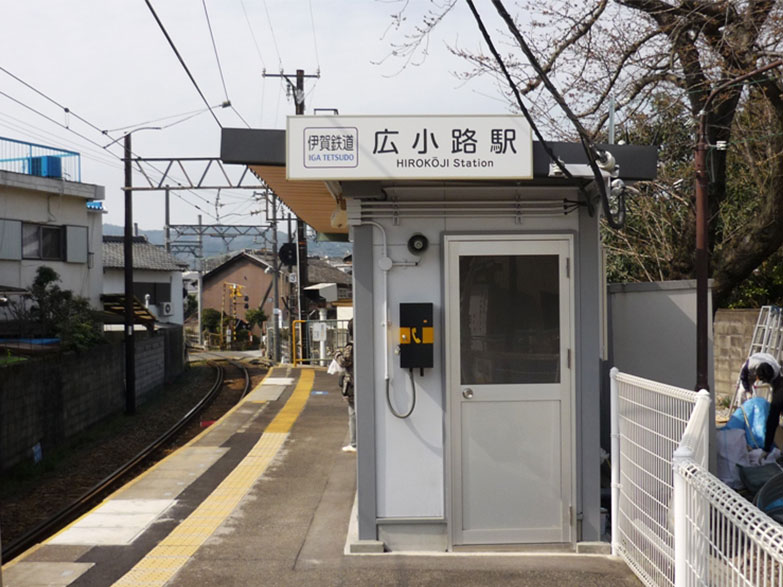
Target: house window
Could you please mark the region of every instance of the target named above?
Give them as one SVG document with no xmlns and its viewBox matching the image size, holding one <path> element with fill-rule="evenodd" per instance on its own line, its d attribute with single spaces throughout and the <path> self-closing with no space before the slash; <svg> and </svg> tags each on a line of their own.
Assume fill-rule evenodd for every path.
<svg viewBox="0 0 783 587">
<path fill-rule="evenodd" d="M 149 301 L 151 305 L 159 305 L 165 302 L 171 302 L 171 287 L 170 283 L 140 282 L 134 282 L 133 287 L 134 296 L 144 303 L 147 294 L 151 297 Z"/>
<path fill-rule="evenodd" d="M 64 232 L 63 227 L 59 226 L 43 225 L 23 223 L 22 232 L 22 250 L 23 258 L 27 259 L 60 260 L 64 260 Z"/>
</svg>

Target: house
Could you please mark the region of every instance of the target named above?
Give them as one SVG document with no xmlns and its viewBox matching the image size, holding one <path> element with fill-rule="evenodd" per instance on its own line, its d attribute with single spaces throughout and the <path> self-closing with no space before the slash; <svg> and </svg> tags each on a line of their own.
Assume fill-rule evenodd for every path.
<svg viewBox="0 0 783 587">
<path fill-rule="evenodd" d="M 468 548 L 494 549 L 514 545 L 561 552 L 577 550 L 578 543 L 600 540 L 600 369 L 605 358 L 605 285 L 598 220 L 611 208 L 610 194 L 623 196 L 625 183 L 655 178 L 656 158 L 654 147 L 604 145 L 599 169 L 580 144 L 533 142 L 529 125 L 522 116 L 290 116 L 287 130 L 223 129 L 221 151 L 222 161 L 246 164 L 302 219 L 320 233 L 352 240 L 357 438 L 357 527 L 362 548 L 441 551 Z"/>
<path fill-rule="evenodd" d="M 226 314 L 245 321 L 247 310 L 261 308 L 269 319 L 274 313 L 274 257 L 264 251 L 246 251 L 237 252 L 221 263 L 205 273 L 202 278 L 202 308 L 222 309 Z M 323 260 L 311 257 L 308 261 L 308 280 L 313 285 L 306 288 L 313 304 L 323 303 L 332 308 L 340 300 L 350 300 L 350 276 L 333 267 Z M 279 301 L 278 306 L 281 310 L 283 323 L 287 322 L 289 318 L 287 298 L 296 294 L 296 286 L 289 280 L 287 268 L 281 267 L 278 285 Z"/>
<path fill-rule="evenodd" d="M 94 308 L 99 309 L 102 277 L 102 253 L 101 248 L 104 187 L 80 182 L 78 153 L 0 137 L 3 154 L 0 164 L 0 268 L 0 297 L 13 300 L 24 294 L 34 280 L 38 267 L 45 265 L 55 270 L 60 276 L 59 286 L 89 300 Z M 4 316 L 0 307 L 0 320 Z"/>
<path fill-rule="evenodd" d="M 132 240 L 133 274 L 133 289 L 134 295 L 160 323 L 179 325 L 184 324 L 184 303 L 183 272 L 189 264 L 176 258 L 162 247 L 149 243 L 145 236 L 134 236 Z M 124 269 L 125 265 L 124 246 L 124 236 L 103 236 L 103 294 L 114 299 L 125 294 Z"/>
</svg>

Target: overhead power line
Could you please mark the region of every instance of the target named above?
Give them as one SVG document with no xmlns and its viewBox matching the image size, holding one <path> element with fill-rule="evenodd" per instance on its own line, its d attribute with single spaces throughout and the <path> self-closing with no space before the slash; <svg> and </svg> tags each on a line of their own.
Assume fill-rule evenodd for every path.
<svg viewBox="0 0 783 587">
<path fill-rule="evenodd" d="M 274 27 L 272 25 L 271 18 L 266 0 L 263 0 L 264 8 L 267 16 L 267 20 L 273 42 L 278 59 L 279 65 L 282 70 L 282 60 L 281 56 L 274 31 Z"/>
<path fill-rule="evenodd" d="M 208 28 L 220 76 L 225 96 L 227 103 L 229 99 L 227 88 L 223 71 L 219 56 L 211 23 L 206 3 L 206 0 L 202 0 L 202 3 L 204 10 Z"/>
<path fill-rule="evenodd" d="M 149 0 L 145 0 L 145 2 L 179 61 L 198 93 L 202 100 L 208 108 L 210 108 L 209 104 L 195 79 L 191 73 L 180 53 L 154 9 Z M 210 112 L 218 125 L 222 130 L 223 126 L 213 111 L 210 109 Z"/>
</svg>

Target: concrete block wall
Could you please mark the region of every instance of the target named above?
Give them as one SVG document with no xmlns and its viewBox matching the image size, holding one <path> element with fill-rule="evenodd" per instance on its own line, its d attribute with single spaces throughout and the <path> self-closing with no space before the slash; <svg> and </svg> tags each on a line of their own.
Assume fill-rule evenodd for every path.
<svg viewBox="0 0 783 587">
<path fill-rule="evenodd" d="M 0 471 L 25 460 L 33 459 L 33 446 L 40 444 L 44 454 L 62 442 L 108 416 L 122 411 L 125 407 L 124 374 L 125 360 L 124 347 L 120 344 L 106 344 L 78 354 L 54 355 L 13 365 L 0 369 Z M 136 340 L 136 405 L 141 405 L 161 389 L 166 379 L 166 366 L 178 373 L 184 370 L 181 361 L 177 366 L 171 359 L 178 352 L 169 352 L 168 366 L 166 346 L 170 337 L 176 347 L 177 337 L 153 336 Z"/>
<path fill-rule="evenodd" d="M 12 464 L 26 458 L 32 458 L 32 447 L 44 439 L 47 425 L 47 396 L 51 396 L 50 387 L 59 387 L 60 370 L 59 366 L 50 361 L 41 361 L 34 369 L 25 364 L 18 364 L 3 368 L 0 372 L 0 465 L 7 463 Z"/>
<path fill-rule="evenodd" d="M 747 356 L 753 333 L 759 314 L 759 309 L 721 309 L 716 312 L 713 325 L 714 339 L 714 355 L 715 393 L 716 401 L 725 396 L 731 396 L 735 393 L 737 379 L 740 370 Z"/>
<path fill-rule="evenodd" d="M 162 335 L 135 341 L 135 358 L 136 392 L 137 402 L 141 403 L 162 387 L 165 381 L 165 339 Z"/>
<path fill-rule="evenodd" d="M 87 353 L 62 357 L 61 381 L 59 392 L 62 415 L 58 416 L 58 406 L 51 406 L 54 411 L 51 419 L 62 421 L 62 438 L 68 438 L 99 421 L 107 415 L 122 410 L 125 404 L 124 395 L 124 356 L 123 347 L 118 345 L 103 345 L 92 349 Z M 50 393 L 58 393 L 56 386 Z"/>
</svg>

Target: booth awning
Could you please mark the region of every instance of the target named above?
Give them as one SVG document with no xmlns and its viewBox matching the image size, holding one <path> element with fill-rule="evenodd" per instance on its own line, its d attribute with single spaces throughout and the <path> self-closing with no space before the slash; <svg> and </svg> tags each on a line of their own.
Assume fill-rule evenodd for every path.
<svg viewBox="0 0 783 587">
<path fill-rule="evenodd" d="M 319 233 L 330 234 L 348 234 L 348 227 L 338 228 L 331 225 L 331 217 L 337 205 L 336 198 L 329 192 L 324 181 L 287 181 L 286 176 L 286 170 L 284 166 L 263 165 L 249 165 L 253 173 L 268 185 L 296 215 Z"/>
</svg>

